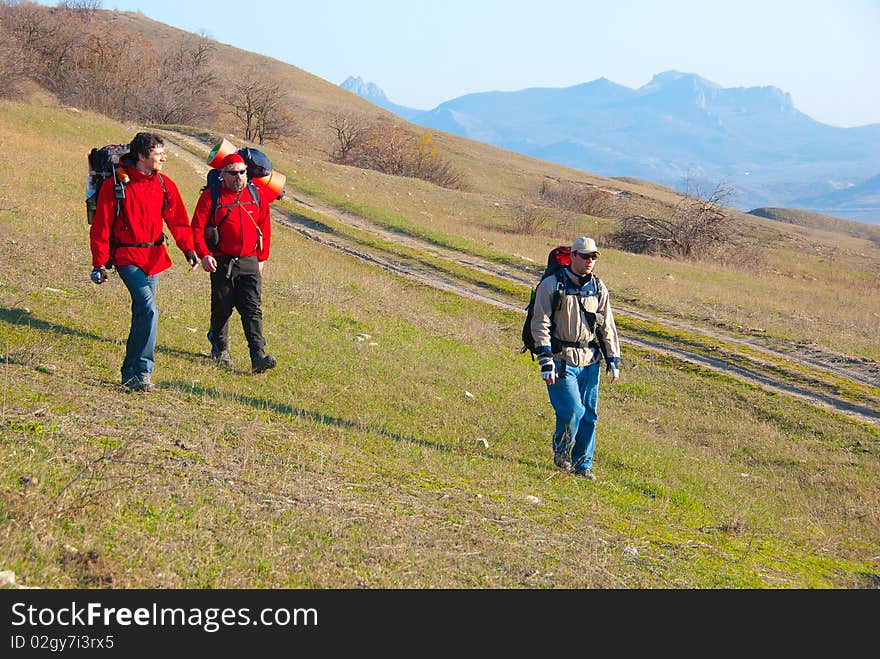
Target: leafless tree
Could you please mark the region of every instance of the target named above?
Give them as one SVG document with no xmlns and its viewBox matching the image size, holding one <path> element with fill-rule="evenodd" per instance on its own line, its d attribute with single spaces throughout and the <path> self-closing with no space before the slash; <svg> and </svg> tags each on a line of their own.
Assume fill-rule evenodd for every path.
<svg viewBox="0 0 880 659">
<path fill-rule="evenodd" d="M 26 58 L 23 50 L 12 32 L 12 27 L 10 23 L 11 13 L 8 2 L 0 2 L 0 79 L 4 80 L 0 88 L 0 98 L 15 98 L 20 91 L 20 84 L 27 80 L 26 69 Z"/>
<path fill-rule="evenodd" d="M 144 79 L 144 72 L 156 69 L 156 55 L 151 43 L 143 37 L 133 39 L 128 35 L 112 28 L 96 30 L 88 35 L 88 41 L 78 54 L 71 74 L 59 80 L 58 92 L 69 102 L 97 111 L 118 119 L 131 119 L 133 114 L 137 120 L 145 121 L 151 117 L 146 106 L 150 81 Z"/>
<path fill-rule="evenodd" d="M 255 76 L 249 77 L 244 81 L 233 85 L 231 92 L 225 95 L 224 99 L 232 108 L 233 114 L 242 122 L 245 133 L 245 139 L 251 141 L 257 141 L 262 145 L 266 139 L 276 136 L 279 132 L 283 132 L 283 122 L 279 120 L 279 112 L 283 98 L 280 85 L 267 83 Z"/>
<path fill-rule="evenodd" d="M 663 256 L 694 259 L 710 257 L 731 243 L 733 236 L 733 224 L 725 203 L 734 196 L 733 188 L 724 182 L 719 182 L 711 193 L 705 194 L 697 183 L 689 178 L 685 180 L 685 191 L 668 217 L 632 215 L 621 220 L 620 228 L 609 237 L 609 243 L 629 252 L 654 254 Z"/>
<path fill-rule="evenodd" d="M 59 0 L 57 7 L 75 12 L 81 20 L 88 21 L 94 17 L 96 11 L 102 8 L 102 0 Z"/>
<path fill-rule="evenodd" d="M 283 98 L 280 85 L 266 85 L 258 102 L 258 109 L 255 126 L 257 142 L 262 145 L 266 140 L 281 137 L 290 133 L 291 117 L 284 111 Z"/>
<path fill-rule="evenodd" d="M 333 115 L 329 127 L 334 132 L 336 140 L 336 147 L 330 154 L 331 161 L 340 163 L 346 163 L 352 150 L 356 148 L 368 130 L 367 121 L 364 117 L 347 112 L 340 112 Z"/>
<path fill-rule="evenodd" d="M 65 36 L 64 24 L 59 19 L 56 10 L 25 2 L 21 3 L 4 0 L 0 6 L 0 17 L 6 37 L 12 40 L 16 64 L 20 75 L 37 81 L 43 84 L 50 83 L 59 66 L 65 62 L 73 44 Z"/>
<path fill-rule="evenodd" d="M 214 50 L 214 45 L 207 41 L 202 41 L 192 46 L 183 46 L 161 57 L 157 76 L 150 86 L 145 108 L 152 118 L 148 120 L 155 123 L 174 124 L 179 123 L 196 124 L 213 115 L 215 109 L 208 100 L 209 95 L 204 93 L 216 84 L 217 76 L 210 63 L 210 58 Z"/>
</svg>

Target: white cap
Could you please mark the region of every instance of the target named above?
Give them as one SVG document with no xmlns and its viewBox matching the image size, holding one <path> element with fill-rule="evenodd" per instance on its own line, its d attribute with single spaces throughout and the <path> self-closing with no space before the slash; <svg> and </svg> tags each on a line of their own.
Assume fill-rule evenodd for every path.
<svg viewBox="0 0 880 659">
<path fill-rule="evenodd" d="M 592 238 L 583 236 L 574 240 L 571 249 L 572 252 L 580 252 L 589 254 L 594 253 L 598 255 L 599 251 L 595 242 Z"/>
</svg>

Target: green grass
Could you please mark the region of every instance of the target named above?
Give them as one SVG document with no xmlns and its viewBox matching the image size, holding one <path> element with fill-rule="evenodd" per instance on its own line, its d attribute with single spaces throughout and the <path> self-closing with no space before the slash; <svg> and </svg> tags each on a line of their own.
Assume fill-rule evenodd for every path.
<svg viewBox="0 0 880 659">
<path fill-rule="evenodd" d="M 22 584 L 45 587 L 188 588 L 861 588 L 877 583 L 880 527 L 877 481 L 880 441 L 875 428 L 631 347 L 622 383 L 602 386 L 595 484 L 568 477 L 553 469 L 549 446 L 552 412 L 534 363 L 518 352 L 522 316 L 417 285 L 277 228 L 264 282 L 264 314 L 268 349 L 280 359 L 277 369 L 260 376 L 222 371 L 207 360 L 208 277 L 187 272 L 179 250 L 159 285 L 160 326 L 153 394 L 128 394 L 117 386 L 128 320 L 128 295 L 116 275 L 103 287 L 92 286 L 82 191 L 85 146 L 129 138 L 132 131 L 86 114 L 1 104 L 2 124 L 14 127 L 5 137 L 29 173 L 47 159 L 57 164 L 52 190 L 35 196 L 39 177 L 26 174 L 18 187 L 2 186 L 0 257 L 0 460 L 0 527 L 5 562 Z M 168 171 L 193 204 L 200 177 L 172 158 Z M 244 339 L 233 317 L 231 355 L 241 365 L 248 364 Z"/>
</svg>

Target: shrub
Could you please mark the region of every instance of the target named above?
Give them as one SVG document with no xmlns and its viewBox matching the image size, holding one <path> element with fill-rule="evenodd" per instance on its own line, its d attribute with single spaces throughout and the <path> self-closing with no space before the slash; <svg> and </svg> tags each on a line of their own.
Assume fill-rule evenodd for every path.
<svg viewBox="0 0 880 659">
<path fill-rule="evenodd" d="M 446 188 L 465 189 L 463 177 L 454 168 L 449 161 L 440 156 L 434 145 L 429 131 L 418 135 L 398 125 L 386 122 L 369 125 L 351 116 L 336 117 L 330 127 L 336 132 L 337 149 L 331 153 L 331 160 L 340 163 L 378 171 L 389 174 L 421 179 Z"/>
<path fill-rule="evenodd" d="M 608 237 L 608 244 L 633 253 L 693 259 L 715 256 L 731 245 L 734 233 L 731 218 L 723 203 L 733 195 L 732 189 L 726 183 L 718 183 L 711 194 L 705 196 L 697 185 L 688 180 L 685 185 L 685 192 L 668 217 L 630 215 L 621 220 L 619 229 Z"/>
</svg>

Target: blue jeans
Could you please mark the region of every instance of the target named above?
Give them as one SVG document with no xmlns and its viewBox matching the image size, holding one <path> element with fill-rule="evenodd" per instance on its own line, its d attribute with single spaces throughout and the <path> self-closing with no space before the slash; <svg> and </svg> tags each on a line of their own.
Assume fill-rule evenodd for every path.
<svg viewBox="0 0 880 659">
<path fill-rule="evenodd" d="M 598 396 L 601 360 L 593 364 L 581 367 L 566 365 L 564 376 L 558 377 L 554 384 L 547 387 L 550 400 L 556 415 L 556 426 L 552 441 L 552 448 L 555 453 L 567 453 L 571 450 L 571 461 L 574 469 L 591 469 L 595 446 Z M 558 374 L 561 364 L 557 360 L 555 363 Z"/>
<path fill-rule="evenodd" d="M 132 265 L 117 267 L 117 271 L 128 289 L 131 297 L 131 324 L 126 346 L 126 354 L 121 371 L 123 383 L 133 379 L 139 380 L 150 379 L 154 365 L 159 313 L 156 303 L 156 293 L 159 275 L 147 276 L 140 267 Z"/>
</svg>

